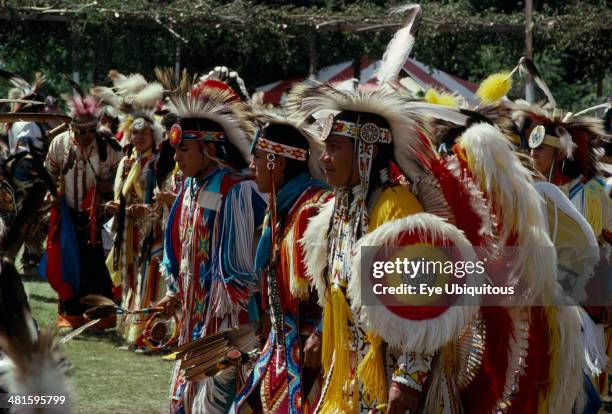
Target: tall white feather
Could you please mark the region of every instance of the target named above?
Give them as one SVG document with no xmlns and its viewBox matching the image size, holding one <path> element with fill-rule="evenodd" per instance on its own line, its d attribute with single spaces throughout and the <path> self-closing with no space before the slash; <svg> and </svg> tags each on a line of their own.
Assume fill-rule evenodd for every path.
<svg viewBox="0 0 612 414">
<path fill-rule="evenodd" d="M 401 8 L 408 12 L 402 28 L 397 31 L 389 43 L 385 52 L 380 66 L 377 71 L 376 76 L 380 84 L 386 83 L 396 80 L 408 57 L 415 43 L 416 38 L 416 34 L 420 25 L 422 13 L 420 5 L 414 4 Z"/>
</svg>

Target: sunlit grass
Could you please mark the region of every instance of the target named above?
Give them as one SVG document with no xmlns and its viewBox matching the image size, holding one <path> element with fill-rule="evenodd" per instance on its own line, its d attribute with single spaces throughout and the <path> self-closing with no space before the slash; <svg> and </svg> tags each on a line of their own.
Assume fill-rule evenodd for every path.
<svg viewBox="0 0 612 414">
<path fill-rule="evenodd" d="M 64 348 L 67 356 L 74 366 L 72 380 L 77 396 L 76 412 L 85 414 L 120 413 L 158 413 L 167 412 L 167 398 L 172 367 L 171 362 L 161 360 L 158 355 L 148 356 L 119 349 L 123 342 L 113 329 L 101 335 L 84 333 L 66 344 Z M 25 282 L 33 315 L 41 327 L 54 326 L 57 309 L 56 295 L 47 283 L 35 281 Z"/>
</svg>

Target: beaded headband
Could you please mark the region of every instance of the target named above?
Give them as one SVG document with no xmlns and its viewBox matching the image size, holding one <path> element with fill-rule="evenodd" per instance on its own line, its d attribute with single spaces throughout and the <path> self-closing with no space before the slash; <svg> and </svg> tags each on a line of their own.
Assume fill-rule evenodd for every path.
<svg viewBox="0 0 612 414">
<path fill-rule="evenodd" d="M 360 124 L 341 120 L 334 121 L 334 117 L 331 113 L 324 123 L 321 137 L 321 141 L 325 141 L 331 133 L 355 139 L 359 139 L 365 143 L 372 144 L 379 142 L 384 143 L 392 143 L 392 136 L 391 131 L 387 128 L 382 128 L 372 123 L 365 123 L 361 125 Z"/>
<path fill-rule="evenodd" d="M 260 136 L 256 142 L 255 148 L 278 155 L 283 156 L 294 159 L 300 161 L 306 161 L 308 156 L 307 150 L 279 143 L 272 141 Z"/>
<path fill-rule="evenodd" d="M 224 132 L 216 131 L 197 131 L 189 130 L 183 131 L 179 123 L 173 125 L 170 131 L 169 138 L 169 143 L 174 147 L 178 147 L 183 140 L 197 140 L 209 142 L 225 142 L 225 136 Z"/>
</svg>

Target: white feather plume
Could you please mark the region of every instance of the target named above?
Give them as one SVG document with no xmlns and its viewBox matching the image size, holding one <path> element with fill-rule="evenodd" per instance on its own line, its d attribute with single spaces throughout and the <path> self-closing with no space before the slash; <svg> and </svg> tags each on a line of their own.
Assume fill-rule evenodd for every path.
<svg viewBox="0 0 612 414">
<path fill-rule="evenodd" d="M 389 43 L 383 57 L 382 62 L 377 71 L 376 76 L 380 84 L 386 83 L 396 80 L 408 57 L 415 43 L 416 38 L 416 34 L 420 25 L 422 13 L 420 6 L 416 4 L 404 6 L 401 10 L 409 12 L 408 13 L 402 27 L 397 31 L 392 39 Z"/>
<path fill-rule="evenodd" d="M 133 104 L 141 108 L 152 108 L 162 99 L 164 90 L 162 85 L 157 82 L 153 82 L 148 84 L 141 90 L 133 96 Z"/>
<path fill-rule="evenodd" d="M 577 144 L 573 142 L 572 138 L 568 131 L 563 126 L 557 126 L 555 129 L 556 134 L 559 136 L 561 144 L 566 154 L 569 159 L 573 159 L 573 155 L 574 151 L 577 147 Z"/>
<path fill-rule="evenodd" d="M 304 260 L 307 275 L 311 283 L 317 291 L 319 305 L 324 306 L 325 302 L 326 288 L 325 278 L 323 273 L 326 267 L 329 244 L 327 233 L 331 222 L 335 204 L 335 200 L 331 199 L 323 205 L 319 213 L 310 219 L 303 237 L 299 242 L 304 248 L 305 255 Z"/>
<path fill-rule="evenodd" d="M 125 78 L 126 79 L 117 78 L 117 80 L 113 80 L 114 82 L 114 88 L 117 94 L 122 95 L 128 95 L 135 94 L 139 92 L 147 86 L 147 82 L 143 75 L 139 74 L 132 74 Z"/>
<path fill-rule="evenodd" d="M 362 291 L 362 287 L 367 287 L 369 275 L 363 273 L 362 252 L 366 246 L 379 246 L 382 250 L 387 246 L 399 246 L 398 241 L 403 234 L 412 233 L 420 235 L 422 240 L 433 239 L 456 248 L 464 260 L 476 262 L 478 258 L 470 243 L 459 229 L 437 216 L 427 213 L 419 213 L 404 218 L 388 221 L 360 239 L 354 248 L 351 273 L 347 291 L 354 314 L 360 315 L 360 320 L 368 331 L 373 331 L 382 337 L 391 347 L 420 352 L 434 352 L 456 337 L 478 311 L 479 297 L 467 294 L 463 296 L 443 313 L 435 318 L 419 320 L 411 320 L 397 316 L 381 303 L 362 303 L 363 297 L 372 297 L 368 300 L 380 300 L 376 295 L 368 295 Z M 471 275 L 465 281 L 468 286 L 480 286 L 484 280 L 484 275 Z"/>
</svg>

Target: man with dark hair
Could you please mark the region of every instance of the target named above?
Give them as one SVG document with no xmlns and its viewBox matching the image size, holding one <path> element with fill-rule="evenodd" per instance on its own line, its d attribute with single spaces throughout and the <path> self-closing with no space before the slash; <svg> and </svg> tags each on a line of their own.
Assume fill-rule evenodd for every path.
<svg viewBox="0 0 612 414">
<path fill-rule="evenodd" d="M 554 256 L 540 257 L 534 263 L 533 249 L 551 242 L 541 229 L 545 221 L 537 214 L 526 214 L 538 200 L 537 193 L 524 178 L 525 171 L 503 137 L 490 138 L 490 131 L 475 131 L 476 136 L 457 148 L 456 160 L 444 160 L 436 153 L 420 114 L 432 115 L 431 107 L 411 102 L 386 84 L 376 88 L 343 91 L 313 81 L 297 86 L 289 96 L 289 104 L 323 120 L 321 138 L 325 146 L 321 159 L 327 182 L 334 187 L 334 202 L 327 203 L 308 225 L 303 239 L 307 272 L 317 290 L 320 304 L 324 307 L 321 344 L 324 385 L 317 413 L 369 413 L 467 412 L 471 413 L 548 411 L 570 412 L 582 378 L 558 384 L 552 380 L 558 372 L 575 371 L 582 349 L 577 347 L 578 319 L 573 310 L 513 307 L 480 308 L 478 296 L 445 294 L 456 282 L 484 286 L 485 278 L 472 272 L 468 278 L 456 269 L 432 271 L 386 269 L 397 260 L 462 263 L 479 261 L 478 253 L 471 246 L 488 246 L 498 250 L 517 240 L 529 254 L 516 254 L 509 258 L 508 268 L 519 269 L 499 276 L 508 284 L 514 276 L 537 296 L 543 292 L 552 296 L 556 291 L 554 274 L 547 270 L 556 262 Z M 521 349 L 519 362 L 507 352 L 514 339 L 524 341 L 527 328 L 531 339 L 543 345 Z M 459 344 L 467 338 L 467 348 L 480 351 L 478 367 L 464 371 L 457 368 L 471 364 Z M 418 294 L 424 284 L 440 288 L 440 294 Z M 550 332 L 571 332 L 561 340 L 549 343 Z M 374 274 L 376 262 L 385 264 L 382 276 Z M 508 327 L 504 322 L 517 317 L 522 325 Z M 553 358 L 564 348 L 568 361 Z M 467 247 L 450 253 L 446 247 Z M 494 168 L 498 158 L 504 161 L 503 167 Z M 486 187 L 478 181 L 483 173 L 486 177 Z M 414 293 L 402 291 L 407 286 L 417 289 Z M 477 188 L 486 189 L 487 202 Z M 515 212 L 508 216 L 495 209 Z M 491 225 L 490 216 L 500 220 Z M 500 182 L 511 188 L 500 189 Z M 384 287 L 394 288 L 385 294 Z"/>
<path fill-rule="evenodd" d="M 175 159 L 185 178 L 169 216 L 165 234 L 162 271 L 167 281 L 167 295 L 159 304 L 170 310 L 180 305 L 182 311 L 179 345 L 258 319 L 257 306 L 253 298 L 258 283 L 252 269 L 256 232 L 263 218 L 265 202 L 245 175 L 239 172 L 250 163 L 248 135 L 252 132 L 252 125 L 246 117 L 244 105 L 233 99 L 221 85 L 200 88 L 196 93 L 192 88 L 172 94 L 170 110 L 179 117 L 169 133 L 169 141 L 175 149 Z M 237 385 L 238 366 L 230 366 L 212 377 L 187 379 L 181 369 L 180 361 L 176 364 L 171 387 L 171 413 L 226 413 L 234 398 Z M 256 339 L 253 334 L 249 339 L 253 348 Z"/>
<path fill-rule="evenodd" d="M 303 241 L 305 249 L 308 272 L 316 286 L 324 314 L 321 338 L 318 345 L 322 347 L 322 361 L 326 380 L 318 412 L 331 413 L 339 412 L 362 413 L 368 412 L 417 413 L 424 385 L 430 370 L 432 355 L 426 352 L 409 352 L 389 343 L 390 331 L 403 328 L 392 323 L 376 326 L 380 335 L 370 331 L 354 303 L 361 298 L 355 287 L 361 283 L 353 268 L 354 255 L 353 250 L 360 240 L 386 222 L 423 212 L 421 204 L 404 184 L 405 178 L 398 167 L 398 153 L 408 158 L 410 145 L 416 134 L 412 120 L 401 114 L 402 99 L 390 92 L 374 91 L 368 94 L 344 93 L 316 84 L 299 89 L 290 97 L 290 101 L 299 102 L 309 114 L 319 110 L 333 111 L 324 122 L 320 139 L 324 142 L 325 148 L 320 158 L 327 183 L 335 188 L 334 201 L 326 204 L 315 218 L 311 220 Z"/>
<path fill-rule="evenodd" d="M 271 202 L 266 217 L 255 260 L 255 269 L 261 280 L 262 305 L 271 321 L 272 326 L 262 351 L 251 372 L 242 391 L 237 396 L 232 412 L 279 413 L 301 414 L 313 412 L 319 397 L 321 386 L 320 363 L 320 347 L 312 347 L 320 335 L 316 328 L 320 321 L 321 312 L 306 276 L 303 249 L 300 243 L 309 220 L 318 213 L 320 206 L 332 196 L 315 177 L 323 177 L 317 160 L 322 146 L 312 138 L 313 130 L 308 128 L 300 119 L 286 117 L 281 114 L 264 114 L 256 118 L 263 126 L 259 131 L 252 146 L 253 156 L 251 168 L 255 173 L 255 181 L 260 191 L 270 195 Z"/>
<path fill-rule="evenodd" d="M 528 141 L 535 168 L 550 182 L 560 187 L 581 214 L 587 219 L 600 243 L 610 243 L 610 233 L 612 229 L 612 203 L 605 190 L 605 182 L 599 174 L 596 151 L 597 142 L 605 142 L 604 132 L 596 119 L 568 114 L 562 118 L 557 113 L 555 117 L 540 110 L 524 108 L 517 112 L 526 119 L 524 134 L 529 137 Z"/>
</svg>

